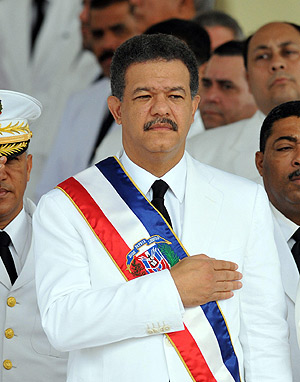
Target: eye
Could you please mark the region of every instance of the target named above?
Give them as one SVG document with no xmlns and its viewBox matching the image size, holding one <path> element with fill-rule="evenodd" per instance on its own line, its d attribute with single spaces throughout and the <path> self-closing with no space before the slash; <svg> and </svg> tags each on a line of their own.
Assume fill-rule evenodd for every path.
<svg viewBox="0 0 300 382">
<path fill-rule="evenodd" d="M 176 100 L 183 99 L 183 96 L 181 95 L 176 94 L 173 94 L 169 95 L 169 98 Z"/>
<path fill-rule="evenodd" d="M 293 149 L 293 147 L 291 146 L 284 146 L 276 148 L 276 151 L 279 152 L 283 152 L 288 151 Z"/>
<path fill-rule="evenodd" d="M 202 79 L 202 85 L 204 88 L 208 88 L 212 86 L 212 85 L 211 81 L 210 81 L 206 79 Z"/>
<path fill-rule="evenodd" d="M 151 98 L 150 95 L 140 95 L 136 97 L 135 96 L 134 100 L 147 100 Z"/>
<path fill-rule="evenodd" d="M 270 57 L 270 55 L 266 53 L 262 53 L 255 56 L 255 61 L 266 60 Z"/>
<path fill-rule="evenodd" d="M 224 90 L 230 90 L 234 88 L 235 87 L 231 84 L 229 83 L 225 83 L 223 84 L 222 84 L 221 88 Z"/>
</svg>

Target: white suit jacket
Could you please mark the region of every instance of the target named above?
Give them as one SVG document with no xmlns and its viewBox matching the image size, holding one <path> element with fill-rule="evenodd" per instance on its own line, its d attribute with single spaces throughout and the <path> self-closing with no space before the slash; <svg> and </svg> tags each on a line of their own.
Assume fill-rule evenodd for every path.
<svg viewBox="0 0 300 382">
<path fill-rule="evenodd" d="M 37 292 L 43 325 L 51 343 L 59 350 L 70 351 L 68 374 L 68 382 L 93 382 L 97 380 L 108 382 L 154 382 L 187 382 L 191 380 L 175 351 L 162 334 L 149 334 L 149 328 L 165 324 L 172 331 L 183 330 L 182 317 L 178 302 L 178 293 L 172 278 L 167 270 L 138 278 L 126 283 L 113 263 L 70 200 L 59 190 L 53 190 L 42 198 L 34 216 Z M 266 195 L 261 186 L 199 163 L 187 155 L 187 171 L 182 242 L 190 255 L 204 253 L 212 257 L 237 262 L 243 275 L 243 288 L 229 300 L 220 302 L 239 361 L 242 381 L 253 382 L 274 382 L 291 381 L 291 374 L 287 323 L 284 317 L 286 312 L 284 293 L 281 281 L 279 261 L 274 240 L 272 220 Z M 92 184 L 95 180 L 96 166 L 87 170 Z"/>
<path fill-rule="evenodd" d="M 12 286 L 5 268 L 0 259 L 0 328 L 1 332 L 0 347 L 0 355 L 1 365 L 0 378 L 1 382 L 63 382 L 66 380 L 67 362 L 67 355 L 58 351 L 51 346 L 43 329 L 41 324 L 41 320 L 36 298 L 36 292 L 34 274 L 34 259 L 33 252 L 31 249 L 28 254 L 23 268 L 13 286 Z M 28 224 L 31 224 L 31 217 L 35 207 L 29 200 L 24 204 L 27 217 Z M 8 360 L 12 362 L 13 367 L 9 370 L 3 367 L 3 360 Z M 15 335 L 11 338 L 6 338 L 5 333 L 6 329 L 13 329 Z"/>
<path fill-rule="evenodd" d="M 255 154 L 259 149 L 259 136 L 262 123 L 265 117 L 261 111 L 257 111 L 251 118 L 242 120 L 228 125 L 208 130 L 188 141 L 186 148 L 189 153 L 196 159 L 202 162 L 237 175 L 245 177 L 256 182 L 261 183 L 261 179 L 255 165 Z"/>
<path fill-rule="evenodd" d="M 297 336 L 295 324 L 295 307 L 297 288 L 299 280 L 299 273 L 294 259 L 287 242 L 284 237 L 279 224 L 275 216 L 273 214 L 274 220 L 274 232 L 276 245 L 278 250 L 281 267 L 282 280 L 283 282 L 288 310 L 288 321 L 290 332 L 289 340 L 290 342 L 292 362 L 293 376 L 293 381 L 296 382 L 300 381 L 300 351 L 297 340 Z"/>
<path fill-rule="evenodd" d="M 79 18 L 79 14 L 82 6 L 82 0 L 48 0 L 46 15 L 37 39 L 33 57 L 30 53 L 32 6 L 32 0 L 1 0 L 0 5 L 0 33 L 1 39 L 0 72 L 4 76 L 0 78 L 0 88 L 5 88 L 26 93 L 35 97 L 43 104 L 43 112 L 40 118 L 30 126 L 34 134 L 30 144 L 30 151 L 35 157 L 35 164 L 31 173 L 31 180 L 25 193 L 32 198 L 36 184 L 42 173 L 44 165 L 56 136 L 60 120 L 67 101 L 71 94 L 85 88 L 95 79 L 99 72 L 99 66 L 94 55 L 90 52 L 82 50 L 82 42 Z"/>
</svg>

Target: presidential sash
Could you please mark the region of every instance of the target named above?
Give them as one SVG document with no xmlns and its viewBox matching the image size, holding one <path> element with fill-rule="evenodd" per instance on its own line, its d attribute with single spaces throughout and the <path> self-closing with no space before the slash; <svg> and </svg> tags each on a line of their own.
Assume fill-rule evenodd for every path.
<svg viewBox="0 0 300 382">
<path fill-rule="evenodd" d="M 111 157 L 104 160 L 87 170 L 57 185 L 70 199 L 98 239 L 126 281 L 151 273 L 170 268 L 188 255 L 177 237 L 162 215 L 152 205 L 138 189 L 126 173 L 117 158 Z M 184 317 L 184 330 L 165 334 L 174 347 L 193 381 L 198 382 L 240 382 L 238 361 L 232 344 L 226 323 L 217 303 L 211 302 L 204 305 L 186 310 Z"/>
</svg>

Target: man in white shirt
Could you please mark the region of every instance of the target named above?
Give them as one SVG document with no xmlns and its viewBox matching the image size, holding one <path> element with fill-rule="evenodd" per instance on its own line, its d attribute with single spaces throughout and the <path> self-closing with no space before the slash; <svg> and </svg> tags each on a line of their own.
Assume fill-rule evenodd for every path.
<svg viewBox="0 0 300 382">
<path fill-rule="evenodd" d="M 255 167 L 254 158 L 258 146 L 260 127 L 266 114 L 270 112 L 272 108 L 284 102 L 300 99 L 300 26 L 283 22 L 274 22 L 265 25 L 248 38 L 245 49 L 246 54 L 245 61 L 250 89 L 253 95 L 259 110 L 250 118 L 228 125 L 207 131 L 187 143 L 187 149 L 193 157 L 203 162 L 226 171 L 260 182 L 260 178 Z"/>
<path fill-rule="evenodd" d="M 280 267 L 273 235 L 272 221 L 266 195 L 261 186 L 201 164 L 185 153 L 185 140 L 199 102 L 197 61 L 187 45 L 172 35 L 137 35 L 121 45 L 116 51 L 111 68 L 112 95 L 108 99 L 108 105 L 117 123 L 122 125 L 123 152 L 119 158 L 111 157 L 68 179 L 41 199 L 34 218 L 37 290 L 43 325 L 51 342 L 57 349 L 70 351 L 67 382 L 106 380 L 114 381 L 149 382 L 215 381 L 230 382 L 291 381 L 291 376 L 284 294 L 280 276 Z M 237 270 L 237 266 L 243 273 L 243 286 L 240 281 L 242 276 Z"/>
<path fill-rule="evenodd" d="M 0 357 L 1 363 L 0 378 L 2 382 L 15 382 L 19 381 L 30 382 L 37 382 L 42 380 L 46 382 L 64 382 L 66 377 L 67 354 L 60 353 L 51 346 L 42 328 L 41 321 L 36 299 L 33 253 L 31 247 L 32 228 L 31 223 L 32 216 L 35 206 L 29 199 L 23 199 L 27 183 L 29 179 L 32 166 L 32 155 L 27 153 L 28 144 L 32 134 L 29 128 L 29 122 L 37 119 L 41 113 L 41 104 L 35 99 L 22 93 L 0 90 L 0 97 L 0 256 L 0 302 L 0 328 L 1 332 L 0 347 Z"/>
<path fill-rule="evenodd" d="M 295 325 L 295 306 L 297 287 L 299 281 L 300 253 L 298 246 L 300 238 L 300 151 L 300 101 L 291 101 L 278 106 L 269 113 L 262 125 L 260 137 L 260 150 L 256 154 L 256 166 L 261 176 L 270 201 L 275 221 L 275 238 L 281 263 L 281 270 L 288 308 L 288 319 L 290 330 L 290 344 L 291 350 L 294 382 L 300 381 L 300 351 L 298 346 Z"/>
</svg>

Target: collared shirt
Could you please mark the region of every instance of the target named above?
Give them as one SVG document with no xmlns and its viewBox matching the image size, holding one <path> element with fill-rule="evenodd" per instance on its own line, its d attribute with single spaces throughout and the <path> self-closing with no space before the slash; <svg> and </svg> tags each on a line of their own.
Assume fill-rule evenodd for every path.
<svg viewBox="0 0 300 382">
<path fill-rule="evenodd" d="M 292 236 L 296 231 L 299 227 L 298 225 L 289 219 L 285 216 L 271 204 L 270 205 L 272 210 L 277 220 L 282 232 L 285 239 L 288 244 L 289 248 L 291 249 L 295 243 L 295 241 L 292 237 Z"/>
<path fill-rule="evenodd" d="M 119 159 L 129 175 L 148 200 L 151 201 L 153 193 L 151 187 L 155 180 L 160 179 L 164 180 L 169 186 L 164 198 L 166 207 L 170 216 L 174 232 L 181 239 L 184 208 L 184 199 L 186 183 L 186 177 L 187 169 L 186 158 L 185 154 L 176 166 L 175 166 L 160 178 L 158 178 L 144 169 L 138 166 L 130 160 L 124 151 Z"/>
<path fill-rule="evenodd" d="M 29 224 L 27 215 L 24 209 L 24 207 L 19 214 L 5 227 L 4 231 L 9 235 L 11 239 L 11 243 L 9 246 L 10 251 L 11 251 L 18 275 L 19 275 L 23 267 L 26 260 L 27 254 L 29 250 L 31 242 L 31 224 Z"/>
</svg>

